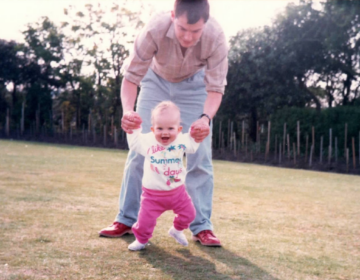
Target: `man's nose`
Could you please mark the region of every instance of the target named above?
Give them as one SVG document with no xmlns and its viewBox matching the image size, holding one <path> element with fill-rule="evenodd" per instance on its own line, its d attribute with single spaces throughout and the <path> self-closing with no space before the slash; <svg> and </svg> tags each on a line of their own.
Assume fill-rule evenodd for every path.
<svg viewBox="0 0 360 280">
<path fill-rule="evenodd" d="M 187 33 L 186 31 L 184 37 L 185 41 L 191 41 L 192 40 L 192 36 L 191 32 L 187 31 Z"/>
</svg>

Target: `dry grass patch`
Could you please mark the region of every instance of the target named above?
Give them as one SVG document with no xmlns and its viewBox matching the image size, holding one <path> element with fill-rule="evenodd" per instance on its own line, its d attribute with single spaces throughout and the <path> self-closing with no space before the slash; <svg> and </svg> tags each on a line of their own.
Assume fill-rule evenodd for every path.
<svg viewBox="0 0 360 280">
<path fill-rule="evenodd" d="M 173 213 L 166 213 L 160 218 L 149 246 L 143 252 L 129 252 L 126 246 L 133 241 L 133 236 L 116 239 L 99 238 L 97 232 L 112 221 L 116 214 L 120 184 L 127 151 L 58 146 L 25 142 L 0 141 L 0 279 L 271 279 L 360 279 L 360 177 L 253 165 L 220 161 L 214 161 L 215 181 L 214 209 L 212 218 L 216 233 L 223 243 L 223 248 L 206 248 L 190 241 L 189 247 L 182 247 L 166 235 L 173 218 Z"/>
</svg>

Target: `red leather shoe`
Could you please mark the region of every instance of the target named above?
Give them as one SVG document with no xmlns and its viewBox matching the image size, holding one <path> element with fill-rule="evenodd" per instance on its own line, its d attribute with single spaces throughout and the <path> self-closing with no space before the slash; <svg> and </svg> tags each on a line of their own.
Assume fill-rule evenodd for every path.
<svg viewBox="0 0 360 280">
<path fill-rule="evenodd" d="M 123 224 L 116 221 L 113 224 L 103 229 L 99 232 L 99 236 L 101 237 L 105 237 L 116 238 L 123 236 L 125 234 L 133 234 L 131 228 Z"/>
<path fill-rule="evenodd" d="M 221 243 L 220 241 L 214 234 L 211 230 L 204 230 L 195 235 L 192 236 L 192 240 L 197 241 L 199 241 L 203 246 L 216 247 L 221 247 Z"/>
</svg>

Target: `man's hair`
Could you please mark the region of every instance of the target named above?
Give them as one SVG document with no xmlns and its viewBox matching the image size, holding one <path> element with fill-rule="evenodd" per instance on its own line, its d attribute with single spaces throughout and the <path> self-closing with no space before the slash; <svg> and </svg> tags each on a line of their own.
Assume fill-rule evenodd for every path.
<svg viewBox="0 0 360 280">
<path fill-rule="evenodd" d="M 174 9 L 175 13 L 175 17 L 177 18 L 185 13 L 186 13 L 188 24 L 194 24 L 198 22 L 202 17 L 205 23 L 206 23 L 209 18 L 209 12 L 210 8 L 209 5 L 208 0 L 175 0 Z"/>
<path fill-rule="evenodd" d="M 173 114 L 178 113 L 180 117 L 180 111 L 179 107 L 172 102 L 170 101 L 162 101 L 152 110 L 151 115 L 151 122 L 153 125 L 154 119 L 155 114 L 159 113 L 165 110 L 166 109 L 171 109 Z M 180 123 L 180 120 L 179 121 Z"/>
</svg>

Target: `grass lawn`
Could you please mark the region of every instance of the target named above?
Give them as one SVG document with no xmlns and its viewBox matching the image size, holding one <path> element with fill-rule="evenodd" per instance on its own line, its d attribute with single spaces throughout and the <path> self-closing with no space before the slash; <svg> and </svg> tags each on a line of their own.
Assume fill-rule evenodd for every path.
<svg viewBox="0 0 360 280">
<path fill-rule="evenodd" d="M 279 168 L 221 161 L 214 161 L 215 177 L 215 188 L 212 220 L 214 224 L 216 234 L 223 243 L 223 248 L 207 248 L 189 240 L 189 247 L 182 247 L 166 234 L 173 220 L 173 214 L 169 212 L 160 217 L 152 239 L 144 252 L 129 252 L 127 246 L 135 238 L 131 235 L 118 239 L 98 238 L 98 231 L 112 222 L 118 210 L 118 197 L 127 151 L 88 148 L 8 141 L 0 141 L 0 279 L 270 279 L 360 279 L 360 176 L 354 176 Z M 190 239 L 192 234 L 187 230 L 186 235 Z"/>
</svg>

